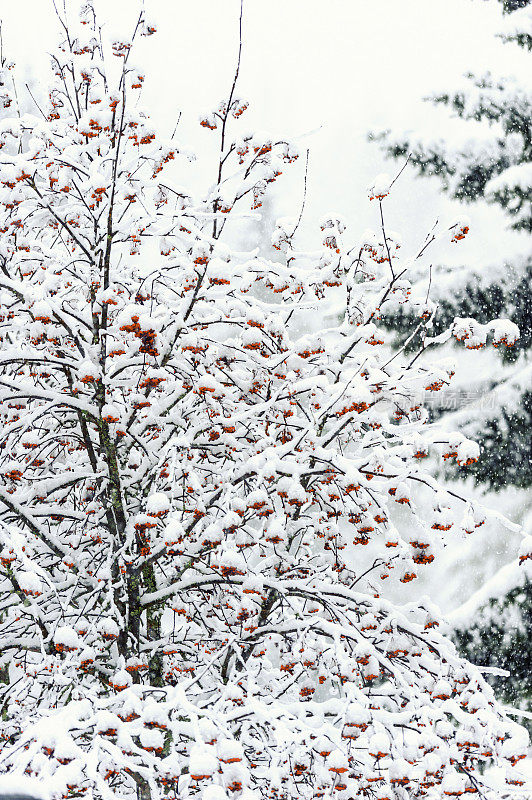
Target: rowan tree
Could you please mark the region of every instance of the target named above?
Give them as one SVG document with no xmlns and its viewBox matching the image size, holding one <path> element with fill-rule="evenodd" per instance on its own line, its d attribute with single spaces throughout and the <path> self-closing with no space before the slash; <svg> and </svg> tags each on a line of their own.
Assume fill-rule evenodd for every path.
<svg viewBox="0 0 532 800">
<path fill-rule="evenodd" d="M 525 756 L 524 732 L 508 718 L 478 669 L 456 654 L 429 599 L 400 606 L 385 597 L 386 578 L 407 584 L 434 562 L 433 541 L 461 527 L 473 535 L 489 513 L 439 486 L 422 464 L 429 451 L 467 465 L 479 457 L 476 443 L 428 425 L 422 394 L 443 390 L 452 377 L 452 367 L 431 355 L 449 337 L 511 346 L 518 333 L 510 321 L 458 320 L 438 338 L 427 334 L 430 308 L 415 306 L 424 335 L 416 354 L 389 354 L 378 319 L 391 297 L 410 302 L 407 268 L 398 257 L 396 238 L 384 230 L 383 201 L 391 187 L 376 183 L 372 191 L 379 231 L 348 245 L 343 221 L 331 214 L 321 224 L 321 246 L 311 251 L 298 249 L 298 220 L 280 222 L 274 236 L 278 261 L 231 250 L 224 234 L 228 217 L 259 208 L 269 186 L 298 155 L 290 143 L 265 134 L 239 135 L 237 125 L 248 104 L 236 94 L 238 67 L 228 98 L 200 123 L 219 137 L 220 157 L 211 192 L 198 201 L 164 177 L 166 167 L 187 155 L 175 140 L 162 141 L 137 103 L 145 75 L 130 62 L 138 37 L 156 32 L 142 12 L 132 35 L 104 46 L 91 3 L 86 2 L 78 25 L 61 18 L 64 40 L 53 55 L 48 107 L 3 122 L 0 129 L 1 331 L 0 657 L 11 668 L 2 695 L 0 770 L 37 777 L 53 798 L 201 798 L 215 800 L 322 798 L 501 797 L 481 774 L 488 763 L 507 768 L 508 796 L 520 797 L 519 761 Z M 418 486 L 431 491 L 434 503 L 428 510 L 416 501 Z M 393 521 L 408 514 L 408 539 L 401 538 Z M 457 241 L 465 234 L 456 224 L 440 234 Z M 328 327 L 309 324 L 328 314 L 339 321 Z"/>
</svg>

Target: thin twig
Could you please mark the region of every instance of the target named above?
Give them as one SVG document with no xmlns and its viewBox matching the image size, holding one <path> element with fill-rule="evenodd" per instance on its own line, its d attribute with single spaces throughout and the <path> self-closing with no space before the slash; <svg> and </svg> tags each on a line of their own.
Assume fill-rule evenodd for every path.
<svg viewBox="0 0 532 800">
<path fill-rule="evenodd" d="M 291 238 L 294 236 L 301 222 L 305 206 L 307 193 L 307 180 L 308 174 L 309 154 L 309 150 L 307 147 L 306 156 L 305 168 L 304 179 L 304 191 L 303 196 L 302 203 L 297 223 L 292 233 Z"/>
<path fill-rule="evenodd" d="M 391 188 L 393 185 L 398 179 L 408 164 L 411 157 L 411 153 L 409 153 L 406 160 L 404 164 L 391 183 L 389 188 Z"/>
<path fill-rule="evenodd" d="M 33 101 L 36 106 L 45 120 L 47 118 L 45 114 L 40 106 L 36 100 L 27 82 L 25 86 Z"/>
<path fill-rule="evenodd" d="M 391 254 L 389 248 L 385 230 L 382 204 L 382 200 L 379 200 L 379 204 L 381 220 L 381 226 L 385 245 L 388 257 L 388 261 L 389 263 L 392 276 L 393 280 L 395 277 L 394 270 L 393 270 Z"/>
<path fill-rule="evenodd" d="M 240 0 L 239 31 L 239 42 L 236 68 L 229 96 L 222 123 L 220 150 L 220 157 L 218 171 L 217 186 L 220 186 L 221 182 L 224 159 L 225 135 L 227 122 L 240 69 L 242 48 L 242 30 L 243 8 L 243 0 Z M 218 233 L 218 226 L 216 217 L 216 213 L 218 209 L 218 198 L 214 202 L 214 207 L 213 209 L 215 217 L 213 224 L 213 231 L 212 238 L 216 239 L 221 232 Z"/>
<path fill-rule="evenodd" d="M 428 303 L 431 286 L 432 280 L 432 263 L 429 267 L 429 280 L 426 297 L 425 303 L 427 304 Z"/>
<path fill-rule="evenodd" d="M 179 124 L 181 119 L 182 113 L 183 112 L 179 111 L 179 115 L 172 134 L 171 139 L 173 139 L 175 135 Z"/>
</svg>

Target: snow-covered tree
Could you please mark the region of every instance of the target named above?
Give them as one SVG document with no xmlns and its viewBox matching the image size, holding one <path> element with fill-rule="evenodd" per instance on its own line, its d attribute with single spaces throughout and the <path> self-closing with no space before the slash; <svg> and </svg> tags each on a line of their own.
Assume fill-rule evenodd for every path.
<svg viewBox="0 0 532 800">
<path fill-rule="evenodd" d="M 461 619 L 459 610 L 457 616 L 455 638 L 462 652 L 471 658 L 474 662 L 504 670 L 506 674 L 493 674 L 488 678 L 503 700 L 513 707 L 529 714 L 532 709 L 532 677 L 530 667 L 530 639 L 532 635 L 532 585 L 519 568 L 519 564 L 511 564 L 502 568 L 483 589 L 482 600 L 475 608 L 475 614 Z M 503 592 L 497 590 L 497 583 L 508 574 L 511 580 L 505 582 Z M 530 730 L 532 717 L 523 715 L 521 722 Z M 490 593 L 491 583 L 494 591 Z"/>
<path fill-rule="evenodd" d="M 384 136 L 383 143 L 387 154 L 403 160 L 407 153 L 421 175 L 438 177 L 451 196 L 468 204 L 482 199 L 503 209 L 511 227 L 524 233 L 532 231 L 532 141 L 530 129 L 532 102 L 525 75 L 503 76 L 488 72 L 479 76 L 467 74 L 460 86 L 433 94 L 430 101 L 448 107 L 454 116 L 445 132 L 435 120 L 435 134 L 392 133 Z M 525 488 L 532 486 L 532 407 L 530 350 L 532 343 L 532 263 L 528 241 L 525 254 L 500 264 L 485 265 L 474 271 L 467 267 L 453 271 L 453 287 L 437 296 L 439 307 L 434 319 L 435 333 L 445 329 L 456 314 L 474 317 L 482 321 L 501 315 L 508 316 L 518 324 L 521 335 L 516 347 L 501 353 L 508 369 L 493 369 L 489 380 L 475 386 L 482 403 L 472 403 L 453 418 L 452 423 L 479 440 L 482 454 L 471 472 L 483 487 L 497 491 L 509 486 Z M 532 658 L 529 637 L 516 632 L 515 647 L 501 640 L 496 627 L 486 626 L 486 621 L 495 617 L 488 607 L 481 612 L 480 630 L 469 637 L 460 634 L 460 641 L 472 660 L 484 658 L 485 646 L 476 651 L 473 642 L 489 640 L 492 629 L 491 658 L 502 667 L 514 658 L 529 664 Z M 532 47 L 532 3 L 528 0 L 503 0 L 501 4 L 504 15 L 500 37 L 509 45 L 529 52 Z M 532 589 L 519 583 L 501 603 L 507 608 L 524 595 L 527 599 L 520 611 L 519 604 L 507 613 L 522 619 L 516 630 L 525 631 L 527 610 L 532 600 Z M 407 332 L 416 322 L 405 312 L 389 321 Z M 526 681 L 522 685 L 522 698 L 529 698 L 530 691 Z M 511 680 L 512 692 L 519 694 L 518 681 Z M 512 669 L 514 676 L 522 672 L 517 660 Z M 524 642 L 529 643 L 525 653 L 517 645 Z M 502 689 L 505 682 L 496 678 Z"/>
<path fill-rule="evenodd" d="M 532 103 L 524 75 L 502 76 L 487 72 L 481 75 L 466 74 L 461 84 L 452 89 L 436 92 L 429 100 L 435 104 L 447 106 L 454 117 L 445 131 L 435 119 L 434 132 L 392 132 L 379 136 L 386 154 L 403 160 L 408 153 L 410 163 L 418 168 L 419 174 L 439 178 L 449 195 L 466 203 L 473 203 L 481 199 L 504 209 L 511 228 L 525 232 L 532 232 L 532 141 L 530 130 Z M 532 447 L 530 417 L 530 392 L 525 391 L 530 385 L 530 349 L 532 342 L 531 302 L 532 263 L 528 247 L 525 255 L 491 267 L 483 263 L 480 270 L 454 270 L 452 291 L 437 297 L 440 308 L 434 319 L 435 330 L 444 329 L 456 314 L 483 319 L 506 314 L 520 326 L 521 338 L 515 349 L 503 353 L 504 360 L 516 363 L 516 369 L 498 379 L 494 376 L 492 395 L 497 402 L 498 412 L 490 415 L 475 408 L 468 423 L 471 430 L 478 429 L 482 436 L 483 451 L 474 471 L 480 481 L 496 489 L 511 483 L 528 486 L 532 484 L 532 462 L 525 455 L 516 469 L 515 449 L 529 454 Z M 528 0 L 505 0 L 502 4 L 505 14 L 501 36 L 511 46 L 530 50 L 532 46 L 532 3 Z M 399 322 L 402 329 L 408 329 L 413 321 L 404 315 Z"/>
<path fill-rule="evenodd" d="M 231 249 L 224 236 L 227 216 L 259 208 L 267 188 L 298 155 L 290 144 L 274 136 L 233 133 L 248 104 L 236 95 L 237 72 L 228 98 L 200 123 L 219 137 L 220 155 L 212 190 L 198 200 L 172 183 L 172 167 L 188 154 L 176 141 L 162 141 L 138 103 L 145 76 L 131 59 L 139 37 L 156 31 L 142 12 L 132 35 L 103 45 L 91 2 L 84 3 L 79 24 L 62 19 L 65 36 L 53 59 L 48 105 L 41 116 L 21 115 L 0 124 L 1 250 L 0 398 L 3 426 L 0 442 L 0 654 L 10 678 L 2 690 L 0 771 L 38 778 L 52 797 L 298 800 L 323 797 L 401 800 L 412 797 L 502 796 L 482 773 L 493 762 L 506 770 L 507 797 L 522 797 L 519 763 L 525 754 L 526 736 L 497 703 L 480 670 L 467 662 L 443 634 L 438 613 L 427 598 L 402 606 L 382 595 L 386 582 L 409 583 L 434 563 L 433 542 L 460 528 L 473 535 L 489 512 L 440 486 L 423 466 L 429 452 L 466 466 L 479 458 L 476 443 L 429 424 L 422 396 L 448 386 L 453 368 L 432 354 L 450 336 L 512 346 L 518 334 L 509 320 L 458 320 L 440 337 L 425 336 L 417 353 L 389 355 L 378 320 L 393 296 L 410 303 L 407 268 L 384 226 L 383 201 L 390 188 L 376 181 L 372 195 L 383 227 L 349 246 L 344 223 L 333 214 L 321 221 L 321 246 L 309 251 L 296 244 L 297 224 L 281 222 L 273 235 L 278 261 Z M 433 495 L 428 509 L 415 501 L 419 486 Z M 396 517 L 408 518 L 408 538 L 398 535 Z M 460 225 L 440 236 L 460 240 Z M 415 307 L 424 330 L 427 309 Z M 319 329 L 323 316 L 341 321 Z"/>
</svg>

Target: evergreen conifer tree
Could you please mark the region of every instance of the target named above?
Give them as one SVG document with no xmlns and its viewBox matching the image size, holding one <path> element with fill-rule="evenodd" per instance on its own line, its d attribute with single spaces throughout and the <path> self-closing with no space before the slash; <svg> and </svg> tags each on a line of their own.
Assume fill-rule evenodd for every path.
<svg viewBox="0 0 532 800">
<path fill-rule="evenodd" d="M 456 132 L 463 131 L 463 146 L 458 136 L 451 137 L 452 145 L 442 136 L 382 134 L 378 136 L 387 154 L 403 160 L 407 154 L 421 175 L 438 177 L 449 195 L 465 203 L 473 203 L 481 199 L 499 206 L 507 216 L 510 227 L 527 235 L 532 229 L 532 100 L 524 74 L 514 77 L 504 77 L 488 72 L 480 76 L 466 75 L 462 86 L 438 93 L 429 98 L 433 103 L 446 106 L 455 118 Z M 532 485 L 532 383 L 532 258 L 526 254 L 476 274 L 464 269 L 458 275 L 452 295 L 436 296 L 438 307 L 433 323 L 436 332 L 443 330 L 456 315 L 484 320 L 495 315 L 508 316 L 518 324 L 521 335 L 517 347 L 501 352 L 501 357 L 515 368 L 506 371 L 501 379 L 479 388 L 483 396 L 453 416 L 452 423 L 462 425 L 461 429 L 475 434 L 481 445 L 481 456 L 472 470 L 479 484 L 487 490 L 497 491 L 509 486 L 527 489 Z M 515 571 L 517 584 L 501 597 L 496 594 L 479 610 L 476 627 L 457 632 L 457 640 L 463 651 L 476 663 L 489 664 L 510 670 L 510 678 L 492 677 L 492 681 L 505 699 L 532 711 L 530 611 L 532 604 L 532 586 L 519 571 Z M 532 47 L 532 3 L 528 0 L 501 0 L 504 15 L 501 36 L 505 42 L 529 52 Z M 389 317 L 388 324 L 403 331 L 410 330 L 414 320 L 407 312 Z M 457 469 L 450 476 L 459 478 L 462 471 Z"/>
</svg>

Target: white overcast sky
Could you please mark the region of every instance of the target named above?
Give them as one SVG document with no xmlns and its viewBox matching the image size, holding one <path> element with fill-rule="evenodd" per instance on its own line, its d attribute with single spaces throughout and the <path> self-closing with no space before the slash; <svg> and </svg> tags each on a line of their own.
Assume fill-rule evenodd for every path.
<svg viewBox="0 0 532 800">
<path fill-rule="evenodd" d="M 500 4 L 492 0 L 244 0 L 244 43 L 239 92 L 250 100 L 250 109 L 238 124 L 244 129 L 257 128 L 297 139 L 302 150 L 310 148 L 309 190 L 305 221 L 308 230 L 325 212 L 336 211 L 344 215 L 354 234 L 375 224 L 373 207 L 367 201 L 366 188 L 376 174 L 399 169 L 393 162 L 386 162 L 377 146 L 366 142 L 368 129 L 417 127 L 446 121 L 446 113 L 421 102 L 421 98 L 435 88 L 451 86 L 466 71 L 517 72 L 522 64 L 513 46 L 501 44 L 494 36 L 501 19 Z M 198 113 L 213 108 L 228 92 L 234 71 L 237 43 L 239 0 L 145 0 L 146 8 L 158 24 L 158 34 L 144 43 L 142 57 L 147 73 L 143 103 L 167 135 L 173 126 L 178 110 L 183 111 L 178 139 L 199 153 L 211 134 L 198 126 Z M 42 83 L 47 63 L 46 57 L 57 28 L 51 0 L 1 0 L 0 15 L 3 21 L 5 50 L 21 67 L 31 65 L 33 79 Z M 450 203 L 442 197 L 438 181 L 417 181 L 405 173 L 388 212 L 391 227 L 416 241 L 438 216 L 444 219 L 454 212 Z M 496 209 L 469 210 L 473 234 L 455 257 L 480 261 L 498 259 L 516 239 L 504 233 L 505 219 Z M 297 215 L 302 186 L 303 159 L 279 183 L 275 198 L 279 215 Z M 95 0 L 108 31 L 129 30 L 138 4 L 137 0 Z M 74 12 L 79 0 L 66 0 L 67 11 Z"/>
</svg>

